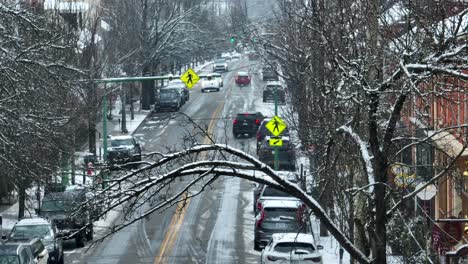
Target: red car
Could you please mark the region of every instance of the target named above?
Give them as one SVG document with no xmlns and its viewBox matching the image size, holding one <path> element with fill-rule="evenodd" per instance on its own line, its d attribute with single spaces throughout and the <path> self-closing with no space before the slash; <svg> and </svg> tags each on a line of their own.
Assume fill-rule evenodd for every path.
<svg viewBox="0 0 468 264">
<path fill-rule="evenodd" d="M 251 78 L 247 72 L 238 72 L 235 77 L 235 81 L 237 85 L 249 85 L 251 80 Z"/>
</svg>

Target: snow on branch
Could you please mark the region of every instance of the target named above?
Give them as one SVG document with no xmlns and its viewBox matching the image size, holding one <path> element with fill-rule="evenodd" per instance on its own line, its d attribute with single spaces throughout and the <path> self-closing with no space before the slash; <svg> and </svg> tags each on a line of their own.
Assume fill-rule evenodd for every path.
<svg viewBox="0 0 468 264">
<path fill-rule="evenodd" d="M 215 144 L 211 145 L 200 145 L 178 152 L 164 155 L 153 163 L 121 177 L 107 181 L 110 186 L 85 203 L 93 205 L 107 205 L 106 211 L 122 206 L 126 207 L 133 205 L 138 206 L 143 202 L 147 202 L 153 197 L 164 194 L 165 186 L 178 178 L 188 178 L 192 179 L 175 193 L 151 206 L 133 217 L 113 228 L 111 232 L 119 230 L 152 213 L 166 208 L 177 203 L 198 194 L 215 180 L 221 177 L 237 177 L 262 184 L 266 184 L 274 187 L 300 199 L 310 208 L 317 218 L 321 220 L 324 225 L 350 255 L 364 263 L 372 263 L 365 254 L 359 250 L 333 222 L 326 212 L 316 200 L 310 196 L 296 184 L 289 181 L 284 176 L 245 152 L 223 144 Z M 182 166 L 178 166 L 170 171 L 161 173 L 157 169 L 172 161 L 176 161 L 192 154 L 199 154 L 207 151 L 231 154 L 233 157 L 240 158 L 243 162 L 238 162 L 227 160 L 207 160 L 187 162 Z M 106 212 L 101 212 L 100 217 L 104 216 Z M 84 204 L 80 206 L 84 208 L 88 205 Z M 201 186 L 196 183 L 201 183 Z"/>
<path fill-rule="evenodd" d="M 428 64 L 429 65 L 421 64 L 407 64 L 403 66 L 410 72 L 417 73 L 429 72 L 437 74 L 444 74 L 464 80 L 468 80 L 468 74 L 461 72 L 465 69 L 456 66 L 450 67 L 440 67 Z"/>
<path fill-rule="evenodd" d="M 367 144 L 363 141 L 362 140 L 358 134 L 353 131 L 350 127 L 346 126 L 342 126 L 336 130 L 339 132 L 348 133 L 351 137 L 359 147 L 362 159 L 366 168 L 366 170 L 368 178 L 369 186 L 368 184 L 369 190 L 369 192 L 373 192 L 373 187 L 375 182 L 374 179 L 374 172 L 371 161 L 372 157 L 369 152 Z"/>
</svg>

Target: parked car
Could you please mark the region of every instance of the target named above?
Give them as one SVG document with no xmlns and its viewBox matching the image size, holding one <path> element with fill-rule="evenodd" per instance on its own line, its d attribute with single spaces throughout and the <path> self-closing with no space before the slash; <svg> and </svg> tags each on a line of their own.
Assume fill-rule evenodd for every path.
<svg viewBox="0 0 468 264">
<path fill-rule="evenodd" d="M 271 118 L 265 118 L 261 123 L 257 131 L 256 136 L 257 143 L 256 148 L 256 152 L 258 155 L 259 150 L 261 147 L 266 136 L 273 136 L 270 131 L 266 128 L 266 124 L 270 121 L 271 121 Z M 290 135 L 288 127 L 286 127 L 281 134 L 282 137 L 288 137 L 288 139 Z"/>
<path fill-rule="evenodd" d="M 0 243 L 0 264 L 45 264 L 49 263 L 49 252 L 45 249 L 41 239 L 35 238 L 27 242 L 12 242 Z"/>
<path fill-rule="evenodd" d="M 237 73 L 235 76 L 235 83 L 240 86 L 247 85 L 249 85 L 251 80 L 251 79 L 250 75 L 246 72 L 242 71 L 238 72 Z"/>
<path fill-rule="evenodd" d="M 254 209 L 255 216 L 257 213 L 261 211 L 264 206 L 264 202 L 267 201 L 275 200 L 282 201 L 300 201 L 299 199 L 287 193 L 268 185 L 264 185 L 261 190 L 256 200 L 254 200 L 256 206 Z"/>
<path fill-rule="evenodd" d="M 36 264 L 48 264 L 49 262 L 49 255 L 48 251 L 45 247 L 44 243 L 39 239 L 35 238 L 25 244 L 31 249 L 31 250 L 33 257 L 34 260 Z"/>
<path fill-rule="evenodd" d="M 276 173 L 283 179 L 288 181 L 292 183 L 297 183 L 298 181 L 298 175 L 295 173 L 288 171 L 277 171 Z M 253 200 L 254 202 L 253 207 L 253 211 L 256 213 L 257 204 L 256 203 L 262 192 L 265 186 L 264 184 L 258 184 L 256 183 L 254 187 L 253 196 Z"/>
<path fill-rule="evenodd" d="M 29 218 L 23 219 L 16 223 L 8 236 L 8 242 L 22 242 L 25 240 L 31 240 L 35 238 L 40 238 L 48 252 L 48 257 L 51 263 L 64 263 L 63 242 L 59 236 L 56 225 L 54 223 L 50 222 L 44 218 L 38 217 L 36 218 Z"/>
<path fill-rule="evenodd" d="M 259 160 L 263 162 L 273 168 L 274 168 L 275 154 L 275 149 L 278 153 L 279 170 L 296 171 L 296 161 L 295 146 L 290 142 L 290 138 L 286 136 L 282 136 L 283 145 L 279 147 L 274 147 L 270 146 L 269 142 L 270 136 L 266 136 L 263 141 L 259 146 L 258 151 L 258 156 Z"/>
<path fill-rule="evenodd" d="M 180 79 L 177 79 L 169 81 L 167 88 L 173 87 L 177 87 L 182 90 L 181 91 L 183 96 L 183 104 L 188 101 L 190 100 L 190 92 L 186 85 Z"/>
<path fill-rule="evenodd" d="M 160 91 L 156 93 L 155 104 L 155 111 L 159 112 L 160 111 L 169 109 L 175 111 L 179 111 L 179 110 L 183 104 L 183 94 L 182 94 L 180 89 L 176 88 L 165 87 L 158 90 Z"/>
<path fill-rule="evenodd" d="M 284 200 L 269 200 L 264 202 L 263 206 L 259 213 L 255 218 L 254 237 L 254 249 L 258 250 L 265 247 L 275 233 L 287 233 L 291 232 L 298 233 L 307 233 L 311 231 L 310 228 L 306 222 L 305 213 L 305 206 L 300 201 Z"/>
<path fill-rule="evenodd" d="M 279 81 L 268 81 L 264 87 L 263 90 L 262 102 L 274 102 L 275 100 L 275 92 L 279 104 L 284 104 L 286 100 L 285 97 L 285 92 L 284 88 Z"/>
<path fill-rule="evenodd" d="M 222 58 L 221 59 L 217 59 L 214 63 L 213 68 L 213 72 L 224 72 L 228 71 L 228 65 L 226 59 Z"/>
<path fill-rule="evenodd" d="M 110 147 L 108 148 L 108 152 L 107 156 L 110 166 L 114 166 L 116 164 L 124 164 L 130 162 L 136 162 L 141 161 L 141 146 L 133 136 L 127 135 L 121 136 L 114 136 L 110 138 Z"/>
<path fill-rule="evenodd" d="M 264 67 L 263 65 L 261 72 L 263 81 L 279 81 L 279 78 L 276 67 L 275 67 L 271 65 L 265 65 Z"/>
<path fill-rule="evenodd" d="M 260 112 L 256 112 L 252 113 L 238 113 L 233 121 L 233 133 L 234 137 L 238 137 L 242 135 L 244 135 L 253 136 L 256 132 L 261 122 L 264 118 L 264 116 Z"/>
<path fill-rule="evenodd" d="M 38 211 L 39 215 L 50 220 L 56 233 L 56 236 L 62 239 L 74 239 L 77 247 L 83 247 L 85 239 L 89 241 L 93 239 L 93 220 L 99 213 L 99 208 L 84 207 L 80 205 L 92 198 L 92 194 L 87 188 L 76 186 L 71 186 L 62 192 L 56 192 L 46 193 L 42 201 L 41 206 Z M 78 209 L 78 206 L 81 206 L 79 213 L 73 211 Z M 70 217 L 72 213 L 76 213 L 74 217 Z"/>
<path fill-rule="evenodd" d="M 322 264 L 322 254 L 318 251 L 324 247 L 316 244 L 313 234 L 293 233 L 279 233 L 273 235 L 271 239 L 266 246 L 261 255 L 261 263 L 264 264 L 289 263 Z"/>
</svg>

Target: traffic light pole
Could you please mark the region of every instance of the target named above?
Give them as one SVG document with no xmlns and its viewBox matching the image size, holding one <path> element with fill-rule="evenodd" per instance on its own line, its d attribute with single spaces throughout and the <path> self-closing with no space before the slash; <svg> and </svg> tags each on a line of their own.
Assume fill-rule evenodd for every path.
<svg viewBox="0 0 468 264">
<path fill-rule="evenodd" d="M 107 127 L 107 94 L 104 94 L 103 99 L 102 119 L 103 125 L 103 164 L 106 164 L 107 160 L 107 155 L 108 149 L 107 144 L 108 146 L 107 137 L 107 132 L 108 134 Z M 105 181 L 107 180 L 107 172 L 101 172 L 102 178 L 103 178 L 102 187 L 103 189 L 107 187 L 107 185 Z M 106 83 L 105 85 L 104 83 L 105 87 L 106 89 Z"/>
<path fill-rule="evenodd" d="M 274 147 L 274 168 L 277 172 L 279 169 L 279 154 L 278 147 Z M 274 92 L 275 110 L 275 116 L 278 116 L 278 95 L 277 86 L 275 86 Z"/>
<path fill-rule="evenodd" d="M 144 76 L 140 77 L 125 77 L 109 78 L 86 80 L 80 80 L 77 82 L 83 82 L 104 83 L 104 91 L 107 91 L 107 83 L 117 83 L 130 82 L 150 80 L 169 80 L 177 78 L 180 78 L 180 76 Z M 106 92 L 105 92 L 102 99 L 102 123 L 103 127 L 102 131 L 103 143 L 103 164 L 106 164 L 108 155 L 108 135 L 107 126 L 108 96 Z M 108 172 L 102 172 L 102 180 L 103 178 L 102 188 L 106 188 L 107 186 L 106 180 L 108 180 Z M 200 78 L 207 78 L 209 75 L 199 75 Z M 133 118 L 133 110 L 132 112 L 132 120 Z M 125 101 L 122 103 L 125 104 Z"/>
</svg>

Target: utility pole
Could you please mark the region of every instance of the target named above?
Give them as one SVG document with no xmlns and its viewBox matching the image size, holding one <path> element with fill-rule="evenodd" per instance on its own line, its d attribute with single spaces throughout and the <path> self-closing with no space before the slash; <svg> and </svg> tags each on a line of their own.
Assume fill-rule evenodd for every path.
<svg viewBox="0 0 468 264">
<path fill-rule="evenodd" d="M 279 154 L 278 147 L 274 147 L 274 168 L 277 172 L 279 169 Z M 275 84 L 274 92 L 275 110 L 275 116 L 278 116 L 278 88 Z"/>
<path fill-rule="evenodd" d="M 107 143 L 108 145 L 107 138 L 107 93 L 104 93 L 103 98 L 102 120 L 103 124 L 103 164 L 106 164 L 107 160 Z M 102 175 L 103 179 L 102 186 L 103 189 L 107 187 L 107 185 L 104 180 L 107 180 L 107 172 L 103 172 L 104 174 Z M 105 89 L 104 90 L 106 91 L 107 86 L 106 84 L 104 85 Z"/>
<path fill-rule="evenodd" d="M 121 132 L 126 134 L 128 131 L 126 125 L 126 87 L 125 87 L 122 82 L 120 85 L 121 87 L 121 99 L 122 103 L 121 116 Z"/>
</svg>

